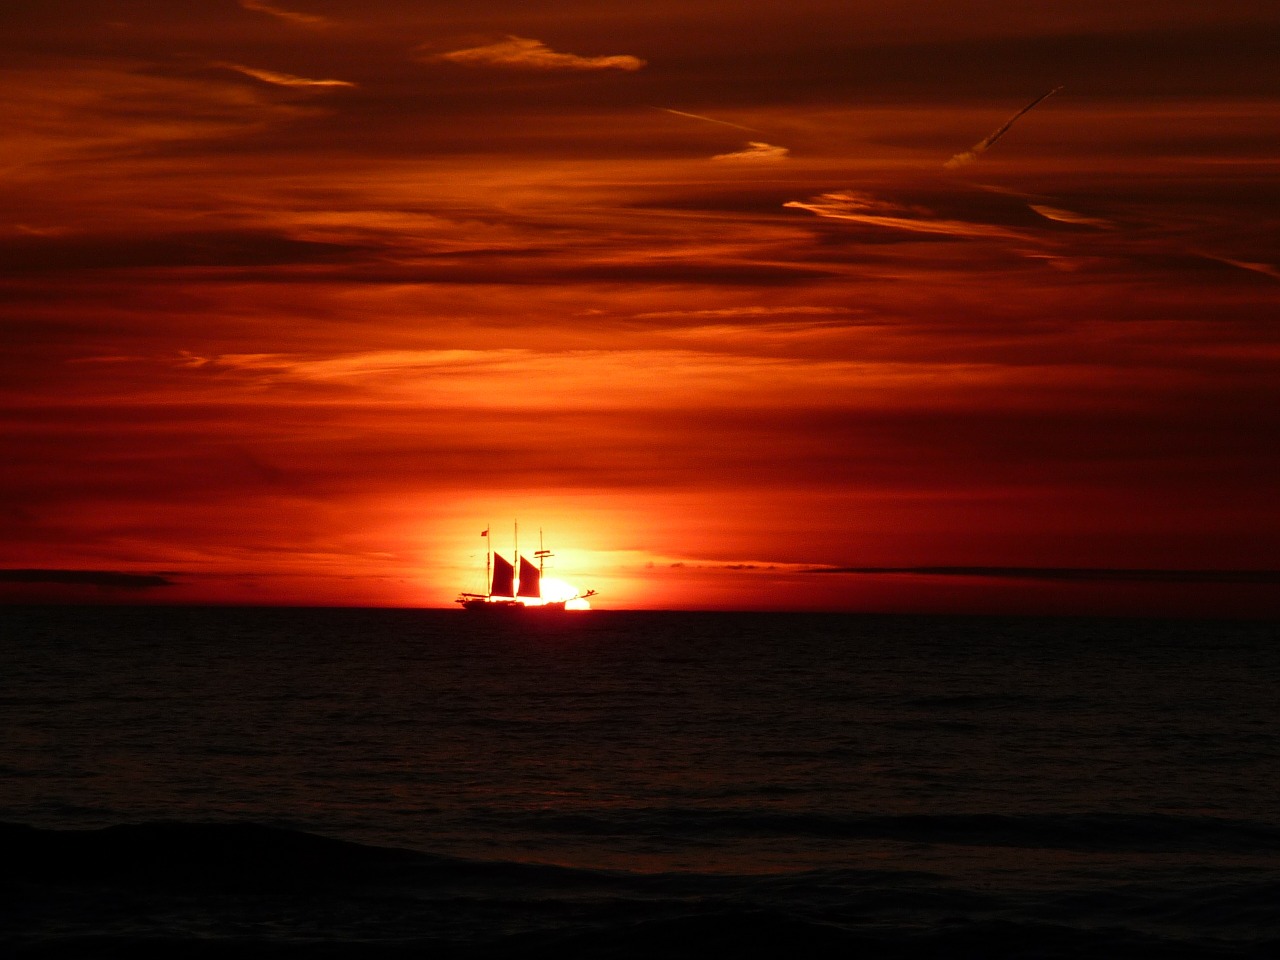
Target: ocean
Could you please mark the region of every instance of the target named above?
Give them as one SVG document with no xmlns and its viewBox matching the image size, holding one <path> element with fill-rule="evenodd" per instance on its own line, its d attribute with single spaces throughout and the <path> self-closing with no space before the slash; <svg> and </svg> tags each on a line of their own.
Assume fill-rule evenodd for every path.
<svg viewBox="0 0 1280 960">
<path fill-rule="evenodd" d="M 12 957 L 528 957 L 860 956 L 865 957 L 1276 957 L 1280 944 L 1280 623 L 597 611 L 528 624 L 441 610 L 103 608 L 0 608 L 0 952 Z"/>
</svg>

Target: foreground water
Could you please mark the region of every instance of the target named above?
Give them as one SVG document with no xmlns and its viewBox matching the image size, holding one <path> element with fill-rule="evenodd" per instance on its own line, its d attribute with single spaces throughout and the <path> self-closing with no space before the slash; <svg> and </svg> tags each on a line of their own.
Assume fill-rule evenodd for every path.
<svg viewBox="0 0 1280 960">
<path fill-rule="evenodd" d="M 106 608 L 0 610 L 0 848 L 4 849 L 0 942 L 19 955 L 517 956 L 539 948 L 580 956 L 703 956 L 710 952 L 805 954 L 852 948 L 871 956 L 1078 956 L 1092 951 L 1168 956 L 1272 957 L 1280 948 L 1280 630 L 1274 623 L 627 613 L 593 612 L 553 625 L 495 623 L 454 611 Z"/>
</svg>

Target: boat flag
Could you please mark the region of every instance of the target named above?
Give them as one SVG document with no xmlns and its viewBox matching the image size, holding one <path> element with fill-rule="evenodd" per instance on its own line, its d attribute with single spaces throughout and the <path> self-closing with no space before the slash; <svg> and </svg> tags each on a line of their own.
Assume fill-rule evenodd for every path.
<svg viewBox="0 0 1280 960">
<path fill-rule="evenodd" d="M 489 534 L 489 530 L 488 528 L 484 529 L 480 535 L 481 536 L 486 538 Z"/>
</svg>

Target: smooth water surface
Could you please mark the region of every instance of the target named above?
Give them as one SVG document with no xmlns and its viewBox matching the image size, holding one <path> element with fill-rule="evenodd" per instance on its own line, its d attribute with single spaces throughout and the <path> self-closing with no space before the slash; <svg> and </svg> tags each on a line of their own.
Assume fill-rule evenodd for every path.
<svg viewBox="0 0 1280 960">
<path fill-rule="evenodd" d="M 1273 904 L 1280 901 L 1280 631 L 1270 623 L 591 612 L 548 624 L 478 618 L 459 611 L 104 608 L 1 611 L 0 821 L 52 831 L 138 824 L 122 849 L 183 850 L 189 862 L 224 846 L 277 844 L 296 836 L 412 851 L 460 869 L 521 870 L 521 894 L 480 883 L 478 898 L 507 906 L 446 923 L 422 904 L 438 902 L 423 874 L 413 873 L 417 908 L 340 923 L 341 909 L 283 924 L 247 919 L 209 935 L 258 943 L 326 941 L 431 942 L 459 950 L 515 950 L 513 936 L 604 936 L 644 922 L 707 922 L 723 908 L 786 925 L 793 938 L 845 937 L 893 950 L 991 950 L 995 929 L 1037 949 L 1150 947 L 1199 955 L 1252 955 L 1280 942 Z M 97 863 L 93 890 L 65 903 L 32 880 L 36 920 L 6 930 L 31 950 L 69 936 L 190 937 L 171 905 L 142 897 L 159 919 L 126 932 L 68 917 L 104 890 L 134 890 L 138 875 L 103 872 L 102 834 L 84 834 L 63 853 L 67 873 Z M 32 863 L 47 862 L 65 834 L 23 832 Z M 308 853 L 308 877 L 330 867 L 328 847 Z M 668 904 L 669 912 L 635 914 L 636 902 Z M 245 871 L 221 866 L 233 894 Z M 174 869 L 162 855 L 152 872 Z"/>
</svg>

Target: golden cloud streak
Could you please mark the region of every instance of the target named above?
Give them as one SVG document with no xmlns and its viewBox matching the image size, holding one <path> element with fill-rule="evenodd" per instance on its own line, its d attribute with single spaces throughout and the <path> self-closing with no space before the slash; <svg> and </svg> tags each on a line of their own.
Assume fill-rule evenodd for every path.
<svg viewBox="0 0 1280 960">
<path fill-rule="evenodd" d="M 1201 254 L 1207 258 L 1236 268 L 1256 273 L 1280 280 L 1280 268 L 1270 263 L 1246 261 L 1207 254 Z"/>
<path fill-rule="evenodd" d="M 786 158 L 789 154 L 788 148 L 757 141 L 750 141 L 744 149 L 734 152 L 714 156 L 710 159 L 715 161 L 744 162 L 757 163 L 762 162 L 776 162 Z"/>
<path fill-rule="evenodd" d="M 736 409 L 745 394 L 776 409 L 812 409 L 835 406 L 852 409 L 907 408 L 1011 390 L 1029 395 L 1046 382 L 1046 367 L 960 362 L 918 363 L 753 356 L 684 349 L 580 350 L 553 353 L 513 348 L 500 350 L 395 350 L 325 355 L 263 353 L 204 356 L 184 354 L 170 361 L 171 366 L 205 378 L 222 393 L 237 380 L 252 391 L 306 387 L 306 394 L 285 394 L 316 403 L 375 403 L 385 411 L 393 407 L 506 411 L 514 399 L 501 385 L 519 382 L 524 409 L 604 411 L 682 409 L 692 404 L 702 409 Z M 1054 380 L 1099 388 L 1120 374 L 1087 366 L 1052 365 Z M 920 393 L 922 379 L 932 386 L 927 396 Z M 1134 373 L 1123 374 L 1131 384 Z"/>
<path fill-rule="evenodd" d="M 1049 220 L 1078 225 L 1109 229 L 1113 228 L 1114 224 L 1107 220 L 1083 215 L 1067 210 L 1040 204 L 1028 204 L 1030 209 Z"/>
<path fill-rule="evenodd" d="M 736 318 L 804 315 L 817 316 L 846 316 L 855 312 L 852 308 L 801 305 L 772 307 L 756 306 L 698 309 L 651 311 L 634 314 L 637 319 L 672 319 L 693 318 L 732 319 Z"/>
<path fill-rule="evenodd" d="M 243 9 L 268 15 L 287 22 L 313 28 L 333 26 L 333 22 L 326 17 L 287 10 L 256 0 L 239 0 L 240 5 Z"/>
<path fill-rule="evenodd" d="M 430 61 L 442 61 L 474 66 L 547 71 L 593 71 L 615 69 L 633 72 L 644 67 L 647 61 L 628 55 L 619 55 L 588 57 L 554 51 L 538 40 L 511 35 L 504 40 L 495 43 L 452 51 L 428 57 Z"/>
<path fill-rule="evenodd" d="M 58 163 L 91 160 L 95 167 L 94 183 L 115 183 L 121 168 L 104 169 L 104 157 L 118 157 L 119 150 L 130 155 L 138 146 L 154 147 L 173 142 L 222 139 L 244 133 L 275 121 L 301 116 L 302 108 L 263 96 L 258 89 L 239 82 L 212 82 L 206 77 L 171 77 L 152 74 L 129 62 L 61 66 L 49 71 L 14 68 L 4 69 L 0 107 L 5 122 L 0 134 L 0 165 L 7 174 L 51 179 L 70 175 Z M 76 205 L 81 211 L 88 205 L 88 197 L 82 196 Z M 132 208 L 127 216 L 146 214 Z"/>
<path fill-rule="evenodd" d="M 820 217 L 854 222 L 920 233 L 962 237 L 1027 241 L 1032 238 L 1022 232 L 996 225 L 902 215 L 908 211 L 883 205 L 871 198 L 850 192 L 825 193 L 808 201 L 791 201 L 784 203 L 784 207 L 806 210 Z"/>
<path fill-rule="evenodd" d="M 242 74 L 269 84 L 293 87 L 356 87 L 355 83 L 334 79 L 314 79 L 301 77 L 289 74 L 255 68 L 230 62 L 217 62 L 217 66 Z"/>
</svg>

